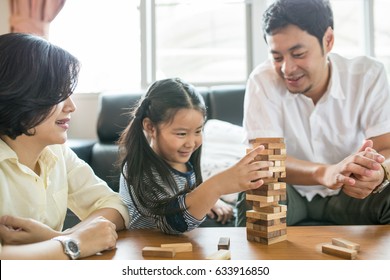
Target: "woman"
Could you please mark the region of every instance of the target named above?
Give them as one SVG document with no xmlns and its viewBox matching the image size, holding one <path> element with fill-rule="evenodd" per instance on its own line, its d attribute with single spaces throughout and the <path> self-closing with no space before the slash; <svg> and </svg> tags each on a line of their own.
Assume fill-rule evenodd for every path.
<svg viewBox="0 0 390 280">
<path fill-rule="evenodd" d="M 68 52 L 39 37 L 25 34 L 11 33 L 0 36 L 0 241 L 0 259 L 75 259 L 88 256 L 115 247 L 117 236 L 116 230 L 122 230 L 129 221 L 128 213 L 118 194 L 112 191 L 102 180 L 95 176 L 91 168 L 64 144 L 67 139 L 67 132 L 71 115 L 76 109 L 71 97 L 78 78 L 79 66 L 78 60 Z M 83 221 L 71 229 L 61 232 L 67 209 L 70 209 Z"/>
</svg>

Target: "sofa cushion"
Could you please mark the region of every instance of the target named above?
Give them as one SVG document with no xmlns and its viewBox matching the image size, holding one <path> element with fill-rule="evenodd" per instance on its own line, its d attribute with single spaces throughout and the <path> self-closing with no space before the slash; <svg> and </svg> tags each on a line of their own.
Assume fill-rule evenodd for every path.
<svg viewBox="0 0 390 280">
<path fill-rule="evenodd" d="M 245 85 L 226 85 L 224 86 L 214 86 L 210 88 L 209 95 L 209 109 L 210 119 L 217 119 L 222 120 L 241 126 L 243 119 L 243 109 L 245 90 Z"/>
<path fill-rule="evenodd" d="M 133 93 L 119 93 L 115 94 L 111 93 L 104 93 L 100 95 L 99 106 L 99 113 L 97 123 L 97 131 L 99 142 L 104 143 L 109 143 L 114 144 L 118 140 L 119 136 L 122 131 L 127 125 L 131 119 L 128 113 L 129 113 L 130 109 L 137 105 L 138 102 L 142 96 L 142 92 L 137 92 Z"/>
</svg>

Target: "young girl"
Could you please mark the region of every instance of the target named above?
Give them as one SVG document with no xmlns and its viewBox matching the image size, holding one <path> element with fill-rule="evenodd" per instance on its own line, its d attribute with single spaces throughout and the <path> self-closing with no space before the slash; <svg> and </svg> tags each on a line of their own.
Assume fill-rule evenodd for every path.
<svg viewBox="0 0 390 280">
<path fill-rule="evenodd" d="M 158 228 L 165 233 L 176 234 L 191 230 L 199 226 L 209 211 L 215 204 L 221 195 L 257 188 L 262 185 L 263 181 L 259 179 L 273 175 L 267 171 L 260 170 L 273 164 L 269 162 L 254 162 L 254 157 L 265 147 L 260 147 L 248 154 L 234 166 L 202 182 L 200 167 L 200 159 L 202 139 L 202 131 L 206 118 L 206 108 L 202 97 L 195 88 L 179 79 L 166 79 L 153 83 L 139 104 L 132 112 L 132 120 L 119 139 L 121 154 L 122 173 L 120 183 L 120 192 L 128 206 L 131 218 L 129 228 Z"/>
<path fill-rule="evenodd" d="M 75 110 L 75 106 L 70 96 L 77 81 L 79 66 L 78 60 L 66 51 L 36 36 L 24 34 L 11 33 L 0 36 L 0 259 L 75 259 L 95 254 L 101 251 L 114 248 L 118 237 L 116 231 L 122 229 L 129 220 L 128 212 L 119 195 L 111 190 L 106 183 L 96 177 L 90 167 L 65 145 L 71 115 Z M 65 232 L 61 232 L 68 207 L 83 221 Z"/>
</svg>

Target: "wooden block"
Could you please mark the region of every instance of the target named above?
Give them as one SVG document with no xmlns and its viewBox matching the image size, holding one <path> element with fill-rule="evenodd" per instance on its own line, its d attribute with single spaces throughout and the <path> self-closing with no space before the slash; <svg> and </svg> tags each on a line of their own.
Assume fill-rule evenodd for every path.
<svg viewBox="0 0 390 280">
<path fill-rule="evenodd" d="M 286 189 L 286 183 L 282 182 L 278 182 L 276 183 L 267 183 L 264 188 L 267 188 L 267 190 L 273 190 Z M 259 187 L 261 188 L 264 186 Z"/>
<path fill-rule="evenodd" d="M 355 259 L 357 255 L 357 251 L 355 250 L 342 247 L 330 244 L 326 244 L 322 245 L 322 252 L 325 253 L 336 256 L 346 259 Z"/>
<path fill-rule="evenodd" d="M 225 250 L 229 250 L 230 248 L 230 238 L 226 237 L 222 237 L 219 239 L 218 246 L 218 250 L 225 249 Z"/>
<path fill-rule="evenodd" d="M 286 217 L 278 219 L 270 220 L 261 220 L 253 218 L 247 217 L 246 220 L 247 223 L 253 223 L 259 225 L 270 227 L 271 226 L 282 224 L 286 224 Z"/>
<path fill-rule="evenodd" d="M 272 213 L 276 213 L 285 212 L 287 211 L 287 207 L 286 205 L 282 205 L 278 204 L 279 205 L 273 205 L 262 207 L 252 206 L 253 208 L 252 210 L 259 212 Z"/>
<path fill-rule="evenodd" d="M 269 137 L 267 138 L 257 138 L 250 140 L 250 143 L 284 143 L 284 138 L 273 137 Z"/>
<path fill-rule="evenodd" d="M 274 152 L 275 155 L 286 155 L 287 154 L 286 149 L 275 149 Z"/>
<path fill-rule="evenodd" d="M 221 249 L 214 253 L 206 257 L 207 260 L 229 260 L 231 259 L 231 255 L 230 250 Z"/>
<path fill-rule="evenodd" d="M 360 249 L 360 244 L 352 242 L 348 240 L 341 238 L 332 238 L 332 244 L 338 246 L 354 250 L 359 251 Z"/>
<path fill-rule="evenodd" d="M 287 240 L 287 235 L 284 235 L 272 238 L 266 238 L 262 237 L 254 236 L 247 235 L 247 239 L 248 241 L 252 241 L 267 245 L 271 245 L 279 242 Z"/>
<path fill-rule="evenodd" d="M 175 255 L 175 250 L 174 248 L 170 248 L 152 247 L 144 247 L 142 250 L 142 256 L 145 257 L 174 257 Z"/>
<path fill-rule="evenodd" d="M 246 224 L 246 228 L 249 229 L 264 232 L 271 232 L 279 230 L 286 230 L 287 228 L 287 224 L 285 223 L 281 223 L 269 226 L 265 226 L 260 224 L 255 223 L 251 223 L 247 222 Z"/>
<path fill-rule="evenodd" d="M 182 252 L 192 252 L 193 250 L 192 244 L 189 242 L 187 243 L 179 243 L 161 244 L 162 249 L 163 248 L 171 248 L 175 249 L 176 254 L 177 253 Z"/>
<path fill-rule="evenodd" d="M 278 183 L 278 179 L 276 178 L 270 177 L 268 178 L 264 178 L 260 179 L 263 180 L 264 184 L 274 183 Z"/>
<path fill-rule="evenodd" d="M 286 149 L 286 144 L 284 143 L 263 143 L 263 144 L 266 149 L 275 150 Z M 257 144 L 257 145 L 260 143 L 256 143 L 256 142 L 252 145 Z"/>
<path fill-rule="evenodd" d="M 274 161 L 274 166 L 285 166 L 285 161 Z"/>
<path fill-rule="evenodd" d="M 257 212 L 252 210 L 248 210 L 247 212 L 246 210 L 246 217 L 262 220 L 272 220 L 276 219 L 285 218 L 286 216 L 286 212 L 276 213 L 269 213 Z"/>
<path fill-rule="evenodd" d="M 247 228 L 246 231 L 247 231 L 247 235 L 261 237 L 269 239 L 272 238 L 281 236 L 287 234 L 287 228 L 268 232 L 266 231 L 260 231 Z"/>
<path fill-rule="evenodd" d="M 263 170 L 267 170 L 273 172 L 286 172 L 286 167 L 284 166 L 276 167 L 278 166 L 274 167 L 276 166 L 273 166 L 265 168 L 261 169 Z"/>
<path fill-rule="evenodd" d="M 272 190 L 268 190 L 260 187 L 260 188 L 247 191 L 246 192 L 247 194 L 263 196 L 269 197 L 276 196 L 285 195 L 286 193 L 286 189 Z M 280 200 L 280 197 L 278 197 L 278 200 Z"/>
<path fill-rule="evenodd" d="M 260 154 L 256 155 L 254 160 L 257 161 L 285 161 L 287 159 L 287 155 L 258 155 Z"/>
<path fill-rule="evenodd" d="M 254 195 L 247 192 L 246 195 L 246 200 L 252 201 L 265 202 L 265 203 L 278 202 L 280 198 L 280 196 L 272 196 Z"/>
</svg>

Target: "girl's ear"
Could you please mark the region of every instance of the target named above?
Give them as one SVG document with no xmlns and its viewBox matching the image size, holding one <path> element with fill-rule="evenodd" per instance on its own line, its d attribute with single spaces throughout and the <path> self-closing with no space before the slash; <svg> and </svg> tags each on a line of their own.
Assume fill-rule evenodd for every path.
<svg viewBox="0 0 390 280">
<path fill-rule="evenodd" d="M 156 130 L 154 125 L 150 119 L 148 118 L 144 118 L 142 122 L 143 128 L 146 133 L 148 137 L 148 138 L 152 137 L 155 133 Z"/>
</svg>

